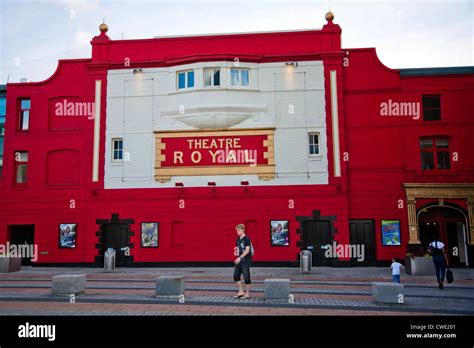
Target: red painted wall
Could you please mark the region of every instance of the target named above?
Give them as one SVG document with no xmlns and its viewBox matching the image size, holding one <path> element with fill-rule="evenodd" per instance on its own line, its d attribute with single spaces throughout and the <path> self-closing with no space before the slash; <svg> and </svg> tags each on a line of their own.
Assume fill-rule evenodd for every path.
<svg viewBox="0 0 474 348">
<path fill-rule="evenodd" d="M 315 31 L 159 39 L 110 41 L 104 33 L 92 40 L 92 59 L 61 61 L 55 74 L 44 83 L 8 84 L 4 168 L 4 178 L 0 182 L 0 242 L 6 242 L 9 224 L 35 224 L 35 240 L 40 250 L 39 263 L 74 262 L 93 262 L 98 254 L 97 219 L 110 219 L 112 213 L 118 213 L 121 219 L 134 219 L 131 254 L 135 262 L 208 261 L 232 261 L 235 238 L 234 225 L 247 222 L 255 248 L 255 261 L 295 261 L 300 248 L 296 245 L 299 238 L 297 216 L 311 216 L 313 210 L 320 210 L 322 216 L 336 216 L 336 242 L 349 243 L 348 219 L 374 219 L 378 260 L 387 260 L 394 256 L 403 257 L 408 239 L 406 204 L 399 210 L 398 200 L 405 202 L 403 182 L 473 182 L 474 155 L 471 150 L 474 124 L 472 119 L 474 82 L 473 75 L 437 77 L 401 78 L 398 71 L 388 69 L 380 63 L 373 49 L 340 50 L 340 27 L 329 22 L 322 30 Z M 209 60 L 235 60 L 258 62 L 321 59 L 325 67 L 326 106 L 329 185 L 265 187 L 250 186 L 247 191 L 240 187 L 192 188 L 104 190 L 105 125 L 107 70 L 128 67 L 157 67 Z M 51 108 L 57 97 L 92 102 L 94 98 L 94 82 L 102 79 L 100 164 L 98 183 L 91 182 L 92 164 L 93 122 L 85 117 L 72 121 L 51 120 Z M 404 101 L 421 101 L 421 94 L 434 92 L 443 94 L 443 122 L 428 124 L 401 117 L 383 118 L 379 116 L 380 103 L 389 99 Z M 452 136 L 451 149 L 459 152 L 460 160 L 446 175 L 427 175 L 420 172 L 418 141 L 419 136 L 433 134 Z M 337 70 L 339 125 L 342 156 L 349 155 L 349 161 L 342 161 L 342 176 L 336 179 L 333 172 L 332 139 L 329 76 L 331 70 Z M 380 219 L 401 219 L 402 247 L 381 247 Z M 13 153 L 22 150 L 29 151 L 28 185 L 24 188 L 13 185 Z M 270 223 L 271 219 L 290 221 L 290 247 L 270 247 Z M 160 222 L 159 249 L 140 249 L 140 222 Z M 59 223 L 78 223 L 77 249 L 58 249 L 58 227 Z M 17 99 L 30 96 L 32 103 L 29 133 L 16 132 Z M 49 154 L 64 150 L 76 152 L 80 158 L 74 173 L 63 172 L 69 178 L 61 183 L 61 152 L 52 159 Z M 72 163 L 63 162 L 66 168 L 74 167 Z M 53 160 L 49 173 L 46 164 Z M 294 201 L 294 208 L 290 208 L 290 200 Z"/>
<path fill-rule="evenodd" d="M 474 121 L 472 117 L 474 98 L 474 75 L 433 76 L 427 77 L 400 77 L 399 72 L 385 67 L 378 59 L 374 49 L 349 49 L 349 64 L 344 70 L 344 96 L 347 149 L 349 154 L 348 175 L 349 215 L 351 219 L 364 218 L 374 219 L 376 223 L 377 251 L 377 259 L 389 259 L 393 256 L 404 257 L 408 240 L 408 223 L 405 191 L 402 183 L 445 183 L 449 182 L 470 183 L 474 182 L 474 159 L 472 134 L 474 134 Z M 419 145 L 419 138 L 427 135 L 442 135 L 450 137 L 450 153 L 459 152 L 459 162 L 451 162 L 452 169 L 442 173 L 422 172 Z M 418 121 L 406 116 L 392 117 L 380 117 L 380 104 L 389 100 L 404 102 L 422 102 L 422 95 L 441 94 L 442 121 L 423 121 L 422 115 Z M 400 219 L 402 231 L 402 247 L 383 247 L 381 241 L 381 219 Z M 428 200 L 417 200 L 417 207 L 421 206 Z M 399 208 L 399 200 L 403 201 L 403 206 Z"/>
</svg>

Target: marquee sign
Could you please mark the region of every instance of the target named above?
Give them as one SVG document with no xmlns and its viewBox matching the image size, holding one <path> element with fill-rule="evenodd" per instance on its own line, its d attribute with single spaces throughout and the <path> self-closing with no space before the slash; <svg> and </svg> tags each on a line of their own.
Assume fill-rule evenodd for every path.
<svg viewBox="0 0 474 348">
<path fill-rule="evenodd" d="M 170 180 L 172 176 L 203 175 L 241 175 L 256 174 L 260 178 L 266 180 L 272 179 L 275 175 L 274 150 L 274 129 L 253 129 L 251 130 L 199 131 L 169 132 L 155 132 L 155 181 L 166 182 Z"/>
</svg>

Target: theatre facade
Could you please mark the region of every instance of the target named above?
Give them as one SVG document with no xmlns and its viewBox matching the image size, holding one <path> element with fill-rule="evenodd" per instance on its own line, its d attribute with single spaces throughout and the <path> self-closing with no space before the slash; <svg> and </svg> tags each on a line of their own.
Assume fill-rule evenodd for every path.
<svg viewBox="0 0 474 348">
<path fill-rule="evenodd" d="M 422 255 L 435 232 L 448 246 L 451 264 L 472 267 L 474 258 L 474 67 L 393 70 L 380 63 L 374 48 L 342 49 L 341 29 L 329 12 L 322 30 L 310 30 L 119 40 L 109 39 L 107 24 L 100 24 L 100 34 L 92 38 L 92 58 L 60 60 L 56 72 L 43 82 L 11 83 L 7 85 L 3 168 L 0 180 L 0 244 L 36 244 L 38 257 L 23 261 L 35 265 L 102 265 L 106 249 L 115 248 L 118 266 L 232 264 L 236 225 L 243 222 L 255 248 L 255 264 L 288 265 L 298 263 L 300 250 L 312 250 L 314 266 L 352 266 L 385 264 L 395 257 L 404 258 L 407 253 Z"/>
</svg>

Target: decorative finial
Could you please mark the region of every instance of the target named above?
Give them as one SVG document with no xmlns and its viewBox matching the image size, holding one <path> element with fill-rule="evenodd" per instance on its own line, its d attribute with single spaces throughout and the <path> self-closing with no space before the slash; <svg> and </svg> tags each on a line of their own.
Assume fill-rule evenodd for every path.
<svg viewBox="0 0 474 348">
<path fill-rule="evenodd" d="M 329 10 L 326 14 L 325 17 L 325 19 L 329 22 L 333 21 L 334 17 L 335 17 L 333 12 L 330 11 L 330 7 Z"/>
<path fill-rule="evenodd" d="M 100 23 L 99 29 L 102 33 L 106 33 L 108 30 L 108 25 L 104 23 L 102 23 L 101 25 Z"/>
</svg>

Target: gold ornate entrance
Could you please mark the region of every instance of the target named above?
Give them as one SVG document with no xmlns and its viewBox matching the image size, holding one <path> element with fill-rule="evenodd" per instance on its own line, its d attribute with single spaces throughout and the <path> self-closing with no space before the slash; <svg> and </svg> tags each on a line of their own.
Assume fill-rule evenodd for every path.
<svg viewBox="0 0 474 348">
<path fill-rule="evenodd" d="M 474 245 L 474 184 L 464 183 L 441 184 L 431 183 L 405 183 L 404 186 L 406 192 L 409 229 L 409 244 L 420 244 L 419 232 L 416 209 L 416 199 L 437 199 L 441 207 L 444 199 L 466 199 L 468 208 L 468 217 L 469 245 Z"/>
</svg>

